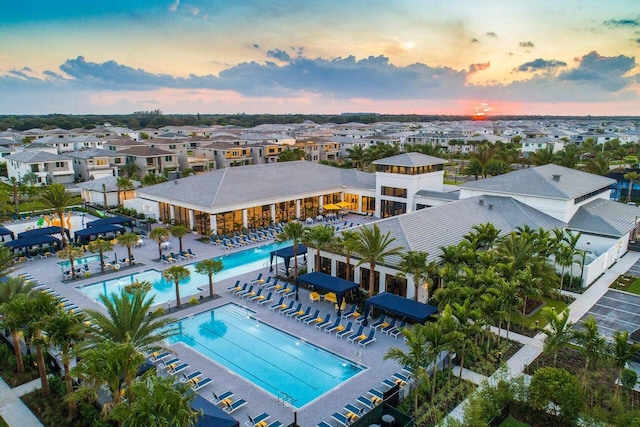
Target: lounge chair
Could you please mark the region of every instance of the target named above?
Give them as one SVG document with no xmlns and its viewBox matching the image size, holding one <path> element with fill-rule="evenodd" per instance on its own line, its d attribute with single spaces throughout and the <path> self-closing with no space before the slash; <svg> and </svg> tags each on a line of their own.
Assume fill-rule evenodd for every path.
<svg viewBox="0 0 640 427">
<path fill-rule="evenodd" d="M 203 374 L 199 371 L 196 371 L 189 374 L 184 374 L 183 372 L 183 377 L 182 382 L 186 383 L 202 375 Z"/>
<path fill-rule="evenodd" d="M 346 319 L 352 316 L 353 316 L 357 309 L 357 305 L 353 304 L 349 310 L 345 312 L 342 313 L 342 317 Z"/>
<path fill-rule="evenodd" d="M 337 337 L 342 338 L 342 337 L 352 333 L 352 330 L 351 330 L 353 322 L 348 322 L 348 324 L 343 328 L 342 329 L 338 328 L 336 335 Z"/>
<path fill-rule="evenodd" d="M 280 288 L 278 286 L 282 287 L 278 284 L 279 279 L 277 278 L 275 278 L 273 282 L 271 282 L 267 281 L 264 285 L 264 288 L 267 290 L 276 290 Z"/>
<path fill-rule="evenodd" d="M 335 412 L 331 417 L 335 420 L 342 425 L 346 427 L 350 425 L 352 422 L 346 415 L 338 412 Z"/>
<path fill-rule="evenodd" d="M 316 319 L 320 319 L 320 321 L 321 321 L 325 320 L 320 316 L 320 310 L 318 309 L 312 314 L 303 316 L 295 319 L 301 322 L 303 322 L 308 325 L 315 322 Z"/>
<path fill-rule="evenodd" d="M 229 399 L 229 404 L 231 401 L 231 397 L 235 395 L 234 394 L 233 392 L 228 390 L 229 391 L 222 392 L 224 393 L 217 394 L 214 392 L 212 392 L 215 404 L 220 404 L 224 402 L 225 400 Z"/>
<path fill-rule="evenodd" d="M 299 313 L 291 317 L 298 321 L 302 321 L 308 317 L 310 316 L 311 308 L 309 305 L 303 313 Z M 319 312 L 319 310 L 316 311 Z"/>
<path fill-rule="evenodd" d="M 180 257 L 186 259 L 191 259 L 192 257 L 188 252 L 184 251 L 180 251 L 179 254 Z"/>
<path fill-rule="evenodd" d="M 190 380 L 190 382 L 191 386 L 194 391 L 196 391 L 203 388 L 208 385 L 213 383 L 212 379 L 209 377 L 207 377 L 200 379 L 196 377 Z"/>
<path fill-rule="evenodd" d="M 167 366 L 167 372 L 172 375 L 176 375 L 181 372 L 189 368 L 189 364 L 185 363 L 179 363 L 181 364 Z"/>
<path fill-rule="evenodd" d="M 235 401 L 230 401 L 230 399 L 225 399 L 222 403 L 223 410 L 230 414 L 231 413 L 242 407 L 247 404 L 247 401 L 243 399 L 239 399 Z"/>
<path fill-rule="evenodd" d="M 256 301 L 259 305 L 263 305 L 272 301 L 273 292 L 270 292 L 266 295 L 268 296 L 260 295 L 257 297 L 253 297 L 252 301 Z"/>
<path fill-rule="evenodd" d="M 342 321 L 341 317 L 337 317 L 333 323 L 333 324 L 325 326 L 324 331 L 328 333 L 331 333 L 337 330 L 341 327 L 341 321 Z M 317 325 L 316 327 L 319 329 L 323 329 Z"/>
<path fill-rule="evenodd" d="M 287 284 L 286 286 L 276 290 L 277 293 L 281 294 L 286 296 L 291 294 L 292 291 L 293 293 L 293 289 L 292 285 Z"/>
<path fill-rule="evenodd" d="M 358 345 L 364 348 L 365 347 L 369 344 L 376 341 L 375 334 L 376 330 L 371 328 L 367 337 L 363 339 L 358 341 Z"/>
<path fill-rule="evenodd" d="M 170 351 L 154 351 L 148 356 L 151 361 L 153 362 L 157 362 L 161 361 L 166 357 L 172 354 Z"/>
<path fill-rule="evenodd" d="M 180 363 L 180 359 L 176 357 L 173 357 L 173 358 L 166 360 L 164 360 L 162 361 L 165 368 L 167 368 L 171 365 L 175 366 L 176 365 Z"/>
<path fill-rule="evenodd" d="M 243 298 L 248 295 L 250 295 L 253 293 L 255 294 L 253 285 L 250 285 L 248 289 L 234 293 L 237 296 Z"/>
<path fill-rule="evenodd" d="M 287 316 L 291 313 L 294 313 L 301 310 L 302 306 L 302 303 L 299 303 L 297 307 L 294 308 L 293 306 L 295 303 L 295 301 L 291 301 L 291 302 L 290 306 L 286 309 L 282 310 L 280 310 L 280 313 Z"/>
<path fill-rule="evenodd" d="M 317 302 L 321 300 L 320 294 L 317 292 L 312 292 L 309 294 L 309 298 L 311 302 Z"/>
<path fill-rule="evenodd" d="M 367 408 L 370 409 L 374 408 L 376 406 L 376 402 L 373 400 L 364 396 L 359 396 L 356 400 L 357 400 L 357 402 L 363 405 Z"/>
<path fill-rule="evenodd" d="M 265 412 L 262 413 L 254 417 L 251 417 L 251 416 L 247 414 L 247 418 L 248 417 L 251 424 L 251 427 L 255 427 L 266 421 L 270 418 L 270 415 Z"/>
<path fill-rule="evenodd" d="M 263 289 L 261 287 L 256 294 L 247 298 L 250 301 L 260 301 L 266 298 L 262 293 Z M 269 298 L 271 295 L 271 293 L 269 293 Z"/>
<path fill-rule="evenodd" d="M 347 412 L 346 416 L 352 423 L 361 416 L 364 412 L 364 408 L 359 408 L 349 403 L 349 404 L 345 405 L 344 408 Z"/>
<path fill-rule="evenodd" d="M 250 299 L 261 294 L 262 290 L 262 288 L 258 288 L 256 292 L 254 285 L 252 288 L 249 292 L 241 294 L 240 295 L 241 298 L 246 299 Z"/>
<path fill-rule="evenodd" d="M 389 331 L 388 334 L 389 335 L 393 337 L 396 337 L 401 334 L 403 329 L 405 328 L 407 323 L 404 319 L 401 323 L 394 328 Z"/>
<path fill-rule="evenodd" d="M 198 255 L 193 252 L 192 252 L 191 248 L 188 248 L 187 251 L 188 255 L 189 254 L 191 258 L 198 258 Z"/>
<path fill-rule="evenodd" d="M 284 297 L 281 297 L 278 303 L 273 304 L 270 306 L 270 310 L 275 311 L 275 310 L 283 307 L 284 302 Z M 284 305 L 285 308 L 287 306 L 285 305 Z"/>
<path fill-rule="evenodd" d="M 377 404 L 381 403 L 384 399 L 384 393 L 374 388 L 370 388 L 372 389 L 369 389 L 368 393 L 371 397 L 371 400 L 376 404 Z"/>
<path fill-rule="evenodd" d="M 356 332 L 348 336 L 347 339 L 349 342 L 353 342 L 357 339 L 363 335 L 364 327 L 364 325 L 360 325 L 360 326 Z"/>
<path fill-rule="evenodd" d="M 235 295 L 237 295 L 247 291 L 248 285 L 248 283 L 245 283 L 240 290 L 233 291 L 232 293 Z"/>
<path fill-rule="evenodd" d="M 249 283 L 254 284 L 260 284 L 265 281 L 262 278 L 262 273 L 260 273 L 257 278 L 250 281 Z"/>
<path fill-rule="evenodd" d="M 386 327 L 388 324 L 388 322 L 386 322 L 386 315 L 383 316 L 375 322 L 374 322 L 369 326 L 373 329 L 377 329 L 379 327 Z"/>
<path fill-rule="evenodd" d="M 410 380 L 411 375 L 405 375 L 399 372 L 397 372 L 392 375 L 395 379 L 402 381 L 404 383 L 408 383 Z"/>
<path fill-rule="evenodd" d="M 176 261 L 187 260 L 187 257 L 185 256 L 180 252 L 177 254 L 176 254 L 173 252 L 171 252 L 169 258 L 172 258 L 178 260 Z"/>
<path fill-rule="evenodd" d="M 229 293 L 234 292 L 238 290 L 241 290 L 242 288 L 240 285 L 240 280 L 237 280 L 235 284 L 235 285 L 232 286 L 227 288 L 227 292 Z"/>
<path fill-rule="evenodd" d="M 281 427 L 282 425 L 281 421 L 275 420 L 265 426 L 266 427 Z"/>
<path fill-rule="evenodd" d="M 396 325 L 397 319 L 393 318 L 389 324 L 383 328 L 381 328 L 381 332 L 385 334 L 388 334 L 391 330 L 395 329 Z"/>
<path fill-rule="evenodd" d="M 334 427 L 324 421 L 322 421 L 315 426 L 317 427 Z"/>
<path fill-rule="evenodd" d="M 305 323 L 310 324 L 315 324 L 315 328 L 322 329 L 330 324 L 331 324 L 331 315 L 329 312 L 327 315 L 323 316 L 319 316 L 315 318 L 312 322 L 307 321 L 306 319 Z"/>
<path fill-rule="evenodd" d="M 293 307 L 295 303 L 295 301 L 291 301 L 288 305 L 284 304 L 284 303 L 280 305 L 279 312 L 282 314 L 286 314 L 287 311 L 291 310 L 295 311 L 297 310 Z"/>
<path fill-rule="evenodd" d="M 173 263 L 175 261 L 170 260 L 166 255 L 162 254 L 160 260 L 161 258 L 161 261 L 168 265 Z M 105 263 L 105 267 L 107 266 Z"/>
<path fill-rule="evenodd" d="M 306 310 L 302 308 L 302 304 L 299 304 L 298 310 L 286 312 L 286 316 L 289 317 L 296 317 L 305 315 L 310 313 L 311 307 L 307 307 Z"/>
</svg>

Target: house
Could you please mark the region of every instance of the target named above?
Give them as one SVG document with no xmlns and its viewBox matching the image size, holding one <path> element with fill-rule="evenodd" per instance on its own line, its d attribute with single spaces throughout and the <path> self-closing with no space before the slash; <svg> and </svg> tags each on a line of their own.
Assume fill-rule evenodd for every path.
<svg viewBox="0 0 640 427">
<path fill-rule="evenodd" d="M 38 183 L 42 186 L 53 183 L 58 183 L 65 184 L 74 182 L 74 172 L 72 162 L 68 157 L 57 154 L 41 151 L 33 151 L 27 150 L 16 152 L 5 157 L 7 165 L 8 178 L 15 178 L 19 183 L 26 174 L 35 174 Z"/>
<path fill-rule="evenodd" d="M 179 169 L 178 156 L 172 152 L 145 145 L 129 148 L 119 151 L 119 154 L 126 155 L 126 163 L 135 163 L 138 168 L 138 177 L 141 177 L 148 173 L 160 175 L 166 172 L 175 171 Z"/>
<path fill-rule="evenodd" d="M 77 181 L 86 181 L 111 176 L 119 176 L 118 169 L 126 163 L 126 157 L 123 153 L 108 150 L 98 149 L 88 149 L 90 150 L 77 151 L 66 153 L 66 156 L 72 159 L 75 176 Z"/>
<path fill-rule="evenodd" d="M 130 180 L 133 185 L 133 189 L 125 190 L 118 187 L 118 176 L 107 176 L 89 181 L 83 182 L 76 185 L 80 188 L 82 197 L 85 202 L 96 206 L 109 207 L 117 206 L 121 205 L 124 201 L 135 197 L 135 189 L 140 187 L 140 181 Z"/>
</svg>

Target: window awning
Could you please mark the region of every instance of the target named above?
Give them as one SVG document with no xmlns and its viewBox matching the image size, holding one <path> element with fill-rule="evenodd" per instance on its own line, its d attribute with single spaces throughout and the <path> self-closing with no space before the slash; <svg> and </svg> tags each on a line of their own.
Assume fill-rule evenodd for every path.
<svg viewBox="0 0 640 427">
<path fill-rule="evenodd" d="M 365 320 L 371 307 L 377 308 L 389 313 L 395 314 L 417 323 L 424 323 L 433 315 L 438 311 L 437 307 L 427 304 L 422 303 L 393 294 L 384 292 L 369 298 L 365 302 Z"/>
</svg>

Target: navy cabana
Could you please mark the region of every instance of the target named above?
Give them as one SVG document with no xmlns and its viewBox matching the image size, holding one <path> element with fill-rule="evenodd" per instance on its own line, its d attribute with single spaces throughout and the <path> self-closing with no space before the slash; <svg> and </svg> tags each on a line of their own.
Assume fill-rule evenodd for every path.
<svg viewBox="0 0 640 427">
<path fill-rule="evenodd" d="M 20 238 L 27 237 L 44 235 L 61 234 L 63 229 L 68 240 L 70 240 L 70 233 L 68 229 L 57 226 L 49 226 L 47 227 L 37 228 L 29 230 L 24 232 L 18 233 L 17 237 Z"/>
<path fill-rule="evenodd" d="M 202 411 L 195 426 L 198 427 L 239 427 L 239 421 L 238 421 L 222 409 L 218 407 L 212 402 L 197 394 L 191 405 L 193 409 Z"/>
<path fill-rule="evenodd" d="M 95 227 L 107 225 L 122 225 L 132 227 L 132 219 L 127 217 L 119 216 L 115 216 L 113 217 L 108 217 L 88 222 L 86 227 Z"/>
<path fill-rule="evenodd" d="M 285 271 L 288 272 L 289 270 L 290 262 L 293 257 L 293 246 L 289 246 L 275 250 L 270 252 L 270 271 L 273 272 L 273 261 L 275 257 L 277 266 L 277 258 L 279 257 L 284 259 Z M 307 251 L 307 247 L 302 244 L 298 244 L 297 251 L 296 255 L 306 255 Z"/>
<path fill-rule="evenodd" d="M 366 326 L 370 308 L 377 308 L 389 313 L 395 314 L 417 323 L 425 323 L 428 319 L 438 311 L 437 307 L 419 302 L 386 292 L 384 292 L 369 298 L 365 302 L 365 324 Z"/>
<path fill-rule="evenodd" d="M 357 283 L 323 273 L 319 272 L 312 272 L 298 277 L 298 283 L 296 283 L 296 298 L 297 300 L 298 288 L 298 284 L 301 282 L 320 289 L 335 293 L 337 302 L 338 312 L 338 316 L 341 316 L 341 309 L 345 294 L 353 289 L 358 290 L 359 286 Z M 357 299 L 361 293 L 357 292 Z"/>
<path fill-rule="evenodd" d="M 13 250 L 21 248 L 29 248 L 33 246 L 41 246 L 45 244 L 51 245 L 54 244 L 58 247 L 60 240 L 50 235 L 34 235 L 32 236 L 22 237 L 15 240 L 10 241 L 4 243 L 5 246 L 11 248 Z"/>
<path fill-rule="evenodd" d="M 95 226 L 93 227 L 75 231 L 74 234 L 74 240 L 76 243 L 87 244 L 91 240 L 91 236 L 98 235 L 111 232 L 117 233 L 121 233 L 125 231 L 124 227 L 117 225 L 102 225 L 100 226 Z"/>
<path fill-rule="evenodd" d="M 4 236 L 9 235 L 10 235 L 12 240 L 16 239 L 15 238 L 14 232 L 5 227 L 1 226 L 0 227 L 0 236 L 2 239 L 3 242 L 4 240 Z"/>
</svg>

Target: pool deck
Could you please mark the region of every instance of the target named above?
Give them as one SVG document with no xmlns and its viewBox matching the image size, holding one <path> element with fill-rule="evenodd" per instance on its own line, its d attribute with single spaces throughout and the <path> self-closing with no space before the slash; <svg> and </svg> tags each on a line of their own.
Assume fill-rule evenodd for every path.
<svg viewBox="0 0 640 427">
<path fill-rule="evenodd" d="M 337 411 L 341 412 L 344 405 L 355 402 L 358 396 L 365 395 L 370 388 L 386 389 L 380 382 L 399 370 L 398 362 L 382 360 L 389 347 L 405 347 L 402 339 L 376 333 L 377 340 L 365 348 L 359 363 L 368 368 L 297 411 L 298 425 L 313 426 L 323 420 L 332 425 L 331 414 Z M 248 420 L 247 415 L 253 416 L 263 412 L 270 414 L 272 420 L 280 420 L 285 426 L 293 422 L 295 408 L 223 367 L 180 343 L 171 346 L 181 360 L 191 365 L 187 372 L 198 370 L 213 379 L 213 383 L 199 391 L 207 399 L 212 399 L 212 391 L 219 392 L 231 390 L 235 393 L 235 398 L 243 398 L 249 403 L 232 414 L 243 425 Z M 268 304 L 261 306 L 229 294 L 224 290 L 239 280 L 243 283 L 255 279 L 261 272 L 264 278 L 272 274 L 268 267 L 218 282 L 214 280 L 215 293 L 221 297 L 195 305 L 171 314 L 178 319 L 231 302 L 246 306 L 257 313 L 256 318 L 295 336 L 300 337 L 350 360 L 355 359 L 358 346 L 291 319 L 269 310 Z M 16 274 L 25 273 L 31 275 L 38 281 L 81 308 L 91 308 L 102 310 L 102 306 L 79 292 L 76 287 L 152 268 L 163 270 L 169 266 L 158 260 L 158 244 L 147 239 L 144 246 L 133 249 L 134 257 L 139 264 L 127 269 L 79 280 L 63 282 L 58 258 L 37 259 L 17 265 Z M 196 261 L 231 253 L 221 247 L 196 241 L 199 235 L 191 234 L 183 238 L 183 249 L 191 248 L 199 257 Z M 322 315 L 331 312 L 334 319 L 336 314 L 330 302 L 309 302 L 308 291 L 300 290 L 299 302 L 321 309 Z M 370 221 L 356 215 L 349 215 L 346 219 L 356 225 Z M 15 223 L 6 225 L 14 231 L 24 231 L 24 224 Z M 126 248 L 115 246 L 119 258 L 126 257 Z M 178 252 L 178 240 L 172 237 L 170 241 L 173 246 L 169 251 Z M 184 306 L 191 297 L 183 296 L 182 301 Z M 108 256 L 113 260 L 113 253 L 109 251 Z M 91 271 L 98 272 L 96 264 Z M 179 264 L 186 264 L 191 261 L 183 261 Z M 208 296 L 208 290 L 201 295 Z M 74 220 L 79 220 L 79 216 L 74 216 Z"/>
</svg>

